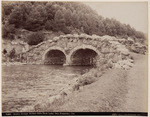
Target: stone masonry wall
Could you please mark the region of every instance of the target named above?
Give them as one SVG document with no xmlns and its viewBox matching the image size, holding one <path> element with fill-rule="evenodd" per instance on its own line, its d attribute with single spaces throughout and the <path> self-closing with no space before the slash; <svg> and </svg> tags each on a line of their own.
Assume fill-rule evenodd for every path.
<svg viewBox="0 0 150 117">
<path fill-rule="evenodd" d="M 51 40 L 45 41 L 37 45 L 32 48 L 26 53 L 24 54 L 28 57 L 26 57 L 27 63 L 38 64 L 43 64 L 44 62 L 44 57 L 46 53 L 47 52 L 51 49 L 57 49 L 57 47 L 61 49 L 67 57 L 69 59 L 70 59 L 72 52 L 76 51 L 75 47 L 76 48 L 81 49 L 86 48 L 91 49 L 97 52 L 98 52 L 99 57 L 99 61 L 104 60 L 107 62 L 105 63 L 111 63 L 111 66 L 120 67 L 124 65 L 125 63 L 129 63 L 128 67 L 131 66 L 131 65 L 133 61 L 131 58 L 132 58 L 129 53 L 129 51 L 126 47 L 126 43 L 130 43 L 128 39 L 118 39 L 114 37 L 106 36 L 102 36 L 102 37 L 95 35 L 90 36 L 85 34 L 81 34 L 81 35 L 74 34 L 74 35 L 69 34 L 67 35 L 62 35 L 58 37 L 56 37 Z"/>
</svg>

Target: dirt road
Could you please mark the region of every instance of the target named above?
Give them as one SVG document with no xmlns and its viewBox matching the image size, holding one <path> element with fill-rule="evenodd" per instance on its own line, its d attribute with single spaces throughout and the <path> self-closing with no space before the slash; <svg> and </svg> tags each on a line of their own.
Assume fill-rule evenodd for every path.
<svg viewBox="0 0 150 117">
<path fill-rule="evenodd" d="M 147 112 L 147 105 L 148 101 L 147 96 L 147 86 L 148 80 L 146 68 L 147 64 L 146 57 L 145 55 L 141 55 L 135 54 L 132 53 L 134 58 L 134 67 L 129 70 L 114 69 L 112 70 L 107 71 L 99 80 L 94 83 L 90 85 L 84 86 L 80 91 L 76 92 L 75 92 L 70 96 L 68 101 L 66 103 L 59 107 L 54 111 L 81 112 Z"/>
</svg>

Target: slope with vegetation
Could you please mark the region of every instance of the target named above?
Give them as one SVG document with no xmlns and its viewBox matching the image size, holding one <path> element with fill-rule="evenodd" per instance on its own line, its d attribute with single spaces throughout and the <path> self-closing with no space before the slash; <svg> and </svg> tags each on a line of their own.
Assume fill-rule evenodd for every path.
<svg viewBox="0 0 150 117">
<path fill-rule="evenodd" d="M 103 17 L 99 15 L 88 6 L 82 3 L 76 2 L 32 2 L 26 1 L 24 2 L 3 2 L 2 7 L 2 33 L 3 39 L 9 40 L 20 39 L 27 42 L 30 45 L 35 45 L 43 41 L 45 37 L 44 38 L 43 33 L 46 32 L 56 33 L 57 36 L 61 34 L 85 33 L 89 35 L 95 34 L 101 36 L 106 35 L 126 38 L 128 37 L 132 37 L 134 41 L 137 41 L 141 43 L 144 43 L 145 39 L 144 34 L 141 32 L 137 31 L 129 25 L 123 24 L 118 21 L 114 19 L 103 18 Z M 31 32 L 27 35 L 29 36 L 24 35 L 25 38 L 19 38 L 20 33 L 17 33 L 21 30 L 25 30 Z"/>
</svg>

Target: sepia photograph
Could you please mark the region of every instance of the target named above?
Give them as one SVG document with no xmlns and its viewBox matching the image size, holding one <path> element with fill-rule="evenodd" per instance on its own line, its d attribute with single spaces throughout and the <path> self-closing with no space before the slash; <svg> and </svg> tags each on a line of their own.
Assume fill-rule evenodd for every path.
<svg viewBox="0 0 150 117">
<path fill-rule="evenodd" d="M 1 83 L 1 103 L 2 107 L 1 112 L 1 116 L 53 116 L 68 115 L 72 116 L 79 115 L 119 115 L 148 116 L 148 1 L 138 2 L 124 2 L 80 1 L 8 1 L 3 0 L 1 3 Z"/>
</svg>

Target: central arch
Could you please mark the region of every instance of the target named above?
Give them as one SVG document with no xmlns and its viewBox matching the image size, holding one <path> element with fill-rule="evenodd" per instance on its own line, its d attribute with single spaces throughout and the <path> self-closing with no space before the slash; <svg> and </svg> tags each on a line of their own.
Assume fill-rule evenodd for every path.
<svg viewBox="0 0 150 117">
<path fill-rule="evenodd" d="M 52 64 L 57 65 L 62 65 L 66 63 L 66 57 L 65 53 L 62 48 L 56 47 L 52 47 L 54 48 L 48 48 L 50 49 L 46 50 L 43 56 L 44 65 L 45 64 L 49 64 L 54 65 Z"/>
<path fill-rule="evenodd" d="M 100 55 L 100 52 L 94 47 L 90 45 L 83 45 L 76 47 L 70 52 L 69 56 L 71 65 L 94 65 L 96 62 L 96 57 Z"/>
</svg>

